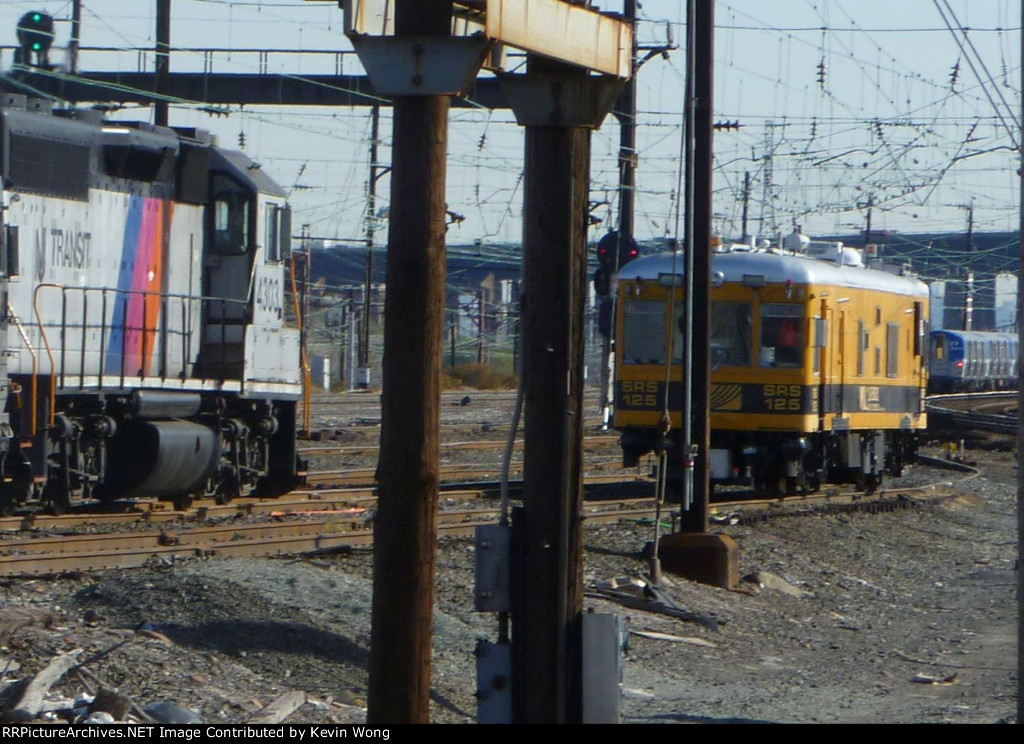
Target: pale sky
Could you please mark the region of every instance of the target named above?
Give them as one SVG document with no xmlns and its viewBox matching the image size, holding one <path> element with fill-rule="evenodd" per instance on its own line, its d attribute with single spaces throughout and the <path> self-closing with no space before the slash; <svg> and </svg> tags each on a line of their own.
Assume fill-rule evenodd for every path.
<svg viewBox="0 0 1024 744">
<path fill-rule="evenodd" d="M 715 133 L 716 226 L 728 237 L 739 237 L 743 173 L 751 173 L 750 232 L 788 230 L 796 220 L 810 235 L 863 230 L 869 201 L 873 203 L 872 229 L 906 232 L 959 232 L 966 229 L 968 206 L 974 205 L 975 230 L 1017 230 L 1019 191 L 1015 145 L 1020 138 L 1020 4 L 1002 0 L 731 0 L 716 2 L 715 120 L 739 122 L 741 128 Z M 244 132 L 245 150 L 291 193 L 296 226 L 307 225 L 313 235 L 362 240 L 370 126 L 367 109 L 235 107 L 227 117 L 211 118 L 187 104 L 171 107 L 171 124 L 207 127 L 233 148 Z M 231 49 L 212 56 L 214 72 L 257 72 L 259 55 L 242 49 L 324 50 L 321 55 L 267 54 L 267 70 L 295 74 L 334 71 L 337 51 L 352 51 L 341 31 L 342 15 L 335 3 L 300 0 L 172 0 L 172 47 Z M 466 218 L 449 233 L 450 243 L 518 241 L 521 229 L 522 134 L 508 111 L 453 109 L 451 117 L 448 192 L 449 207 Z M 680 48 L 646 62 L 639 74 L 637 237 L 669 237 L 677 231 L 674 202 L 680 164 L 684 53 Z M 117 47 L 121 52 L 82 52 L 82 70 L 125 70 L 152 69 L 152 55 L 136 51 L 153 47 L 155 0 L 83 0 L 82 46 Z M 594 238 L 616 223 L 618 126 L 610 116 L 594 135 L 591 195 L 603 224 L 594 230 Z M 30 9 L 51 13 L 58 21 L 53 62 L 62 63 L 70 29 L 71 0 L 0 0 L 0 66 L 10 67 L 17 19 Z M 638 36 L 644 47 L 684 42 L 685 3 L 681 0 L 643 1 Z M 171 70 L 204 70 L 201 52 L 175 52 Z M 390 163 L 390 120 L 384 115 L 381 160 Z M 344 72 L 361 72 L 354 54 L 342 57 Z M 119 113 L 125 118 L 152 119 L 149 108 Z M 389 181 L 379 182 L 380 203 L 386 207 Z M 603 10 L 622 11 L 622 0 L 606 0 Z M 377 240 L 386 242 L 386 221 L 381 221 Z"/>
</svg>

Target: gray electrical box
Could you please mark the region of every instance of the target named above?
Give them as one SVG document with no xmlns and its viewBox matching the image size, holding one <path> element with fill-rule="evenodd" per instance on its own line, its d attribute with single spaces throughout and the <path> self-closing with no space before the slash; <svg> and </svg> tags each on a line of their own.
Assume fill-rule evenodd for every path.
<svg viewBox="0 0 1024 744">
<path fill-rule="evenodd" d="M 492 643 L 481 639 L 477 643 L 475 652 L 477 671 L 477 722 L 481 724 L 508 724 L 512 722 L 511 650 L 510 643 Z"/>
<path fill-rule="evenodd" d="M 583 624 L 583 724 L 621 723 L 622 687 L 624 668 L 623 655 L 625 627 L 621 617 L 607 613 L 586 613 L 582 616 Z"/>
<path fill-rule="evenodd" d="M 509 612 L 511 608 L 511 527 L 500 525 L 483 525 L 476 529 L 475 543 L 476 551 L 476 580 L 474 606 L 477 611 L 486 612 Z"/>
</svg>

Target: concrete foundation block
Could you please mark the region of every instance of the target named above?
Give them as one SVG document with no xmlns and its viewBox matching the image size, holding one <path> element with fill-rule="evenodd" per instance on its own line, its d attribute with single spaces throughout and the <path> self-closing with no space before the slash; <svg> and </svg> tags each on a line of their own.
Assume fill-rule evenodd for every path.
<svg viewBox="0 0 1024 744">
<path fill-rule="evenodd" d="M 734 540 L 726 535 L 707 533 L 677 533 L 662 537 L 659 542 L 658 553 L 662 569 L 687 579 L 731 590 L 738 585 L 740 578 L 740 549 Z"/>
</svg>

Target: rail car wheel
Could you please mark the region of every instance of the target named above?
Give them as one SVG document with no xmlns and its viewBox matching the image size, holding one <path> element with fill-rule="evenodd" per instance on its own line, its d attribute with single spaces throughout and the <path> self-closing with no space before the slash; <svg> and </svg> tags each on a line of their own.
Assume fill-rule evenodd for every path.
<svg viewBox="0 0 1024 744">
<path fill-rule="evenodd" d="M 189 493 L 175 495 L 172 500 L 172 503 L 175 510 L 184 512 L 189 510 L 193 506 L 194 500 L 193 495 Z"/>
<path fill-rule="evenodd" d="M 880 473 L 878 474 L 867 476 L 864 480 L 864 489 L 866 493 L 873 493 L 884 488 L 886 484 L 885 474 Z"/>
</svg>

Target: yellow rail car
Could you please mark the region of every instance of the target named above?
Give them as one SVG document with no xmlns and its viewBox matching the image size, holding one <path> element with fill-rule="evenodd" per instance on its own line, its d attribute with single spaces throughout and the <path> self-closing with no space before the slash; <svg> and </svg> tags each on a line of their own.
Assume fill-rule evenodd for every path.
<svg viewBox="0 0 1024 744">
<path fill-rule="evenodd" d="M 865 267 L 858 251 L 837 244 L 818 244 L 817 254 L 727 249 L 712 256 L 710 472 L 713 484 L 750 484 L 767 491 L 815 490 L 824 482 L 853 482 L 876 488 L 887 474 L 898 475 L 915 456 L 917 432 L 926 428 L 927 340 L 928 287 L 918 279 L 892 270 Z M 683 276 L 671 253 L 633 260 L 618 276 L 613 426 L 620 431 L 624 463 L 632 466 L 647 452 L 680 449 L 683 399 Z M 661 431 L 666 409 L 672 426 L 666 434 Z M 700 323 L 708 311 L 698 308 L 695 315 Z"/>
</svg>

